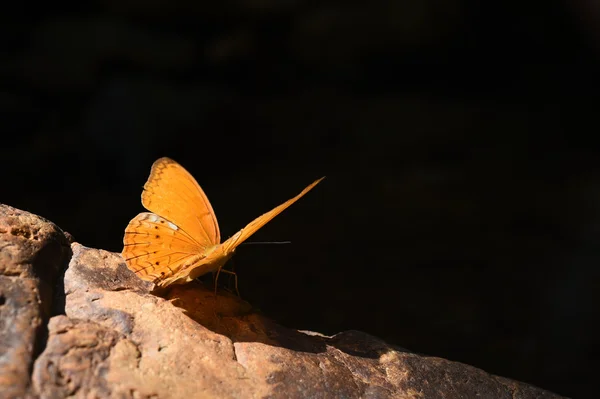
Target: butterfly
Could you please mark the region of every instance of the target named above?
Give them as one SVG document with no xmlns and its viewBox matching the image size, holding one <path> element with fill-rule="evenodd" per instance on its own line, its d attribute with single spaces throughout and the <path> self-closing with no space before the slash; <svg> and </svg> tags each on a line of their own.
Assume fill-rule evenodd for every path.
<svg viewBox="0 0 600 399">
<path fill-rule="evenodd" d="M 216 216 L 207 197 L 192 175 L 179 164 L 170 158 L 164 157 L 155 161 L 141 196 L 143 206 L 150 212 L 140 213 L 129 222 L 124 234 L 122 255 L 128 268 L 143 280 L 152 282 L 158 287 L 166 287 L 173 284 L 183 284 L 209 272 L 218 272 L 233 254 L 237 247 L 258 230 L 316 186 L 324 177 L 315 181 L 296 196 L 255 219 L 224 242 L 220 243 L 220 231 Z"/>
</svg>

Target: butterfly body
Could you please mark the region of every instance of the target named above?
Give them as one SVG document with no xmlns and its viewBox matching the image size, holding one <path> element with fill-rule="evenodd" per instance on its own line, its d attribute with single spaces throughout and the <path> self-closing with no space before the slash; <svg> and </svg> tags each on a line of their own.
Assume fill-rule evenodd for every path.
<svg viewBox="0 0 600 399">
<path fill-rule="evenodd" d="M 185 284 L 205 274 L 212 272 L 216 272 L 224 266 L 226 262 L 230 259 L 234 251 L 228 254 L 224 254 L 220 249 L 221 245 L 208 249 L 210 253 L 204 257 L 204 254 L 197 258 L 193 258 L 181 268 L 180 273 L 174 275 L 157 281 L 154 283 L 159 287 L 165 287 L 174 284 Z"/>
<path fill-rule="evenodd" d="M 149 212 L 140 213 L 130 221 L 125 231 L 122 254 L 128 268 L 135 272 L 141 279 L 153 282 L 158 287 L 187 283 L 206 273 L 219 271 L 235 251 L 237 247 L 259 229 L 313 188 L 322 178 L 314 182 L 303 190 L 300 194 L 257 218 L 224 242 L 220 243 L 220 231 L 213 209 L 205 194 L 194 178 L 179 164 L 168 158 L 161 158 L 153 164 L 151 172 L 142 194 L 142 203 Z"/>
</svg>

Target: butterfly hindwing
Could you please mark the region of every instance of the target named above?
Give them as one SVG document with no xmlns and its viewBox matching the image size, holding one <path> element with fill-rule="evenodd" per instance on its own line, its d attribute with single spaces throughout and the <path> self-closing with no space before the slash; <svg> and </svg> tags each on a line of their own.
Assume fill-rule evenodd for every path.
<svg viewBox="0 0 600 399">
<path fill-rule="evenodd" d="M 183 269 L 192 265 L 202 259 L 203 249 L 185 232 L 180 229 L 173 223 L 153 213 L 145 212 L 137 215 L 127 226 L 124 237 L 124 247 L 122 253 L 127 265 L 142 279 L 150 281 L 160 280 L 178 273 Z"/>
</svg>

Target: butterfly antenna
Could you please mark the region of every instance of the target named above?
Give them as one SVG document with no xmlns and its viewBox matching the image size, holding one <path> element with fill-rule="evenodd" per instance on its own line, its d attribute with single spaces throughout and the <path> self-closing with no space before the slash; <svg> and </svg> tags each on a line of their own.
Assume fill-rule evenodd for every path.
<svg viewBox="0 0 600 399">
<path fill-rule="evenodd" d="M 252 242 L 244 242 L 239 245 L 243 245 L 258 244 L 264 245 L 262 244 L 275 244 L 279 245 L 280 244 L 291 244 L 291 241 L 268 241 L 262 242 L 258 241 L 254 241 Z"/>
</svg>

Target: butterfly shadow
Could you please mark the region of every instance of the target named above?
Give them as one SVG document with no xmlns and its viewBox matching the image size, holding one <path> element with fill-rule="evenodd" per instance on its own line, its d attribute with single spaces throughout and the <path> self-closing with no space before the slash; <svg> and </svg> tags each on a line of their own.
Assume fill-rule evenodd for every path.
<svg viewBox="0 0 600 399">
<path fill-rule="evenodd" d="M 222 289 L 218 290 L 216 296 L 214 289 L 197 281 L 185 285 L 175 286 L 160 295 L 169 300 L 175 306 L 181 308 L 188 317 L 214 332 L 226 336 L 235 343 L 242 342 L 251 342 L 289 349 L 296 352 L 323 353 L 335 348 L 350 355 L 375 359 L 386 353 L 391 349 L 407 351 L 401 348 L 392 347 L 387 343 L 360 331 L 346 331 L 330 337 L 312 332 L 295 330 L 283 326 L 263 315 L 250 304 L 234 294 Z"/>
</svg>

